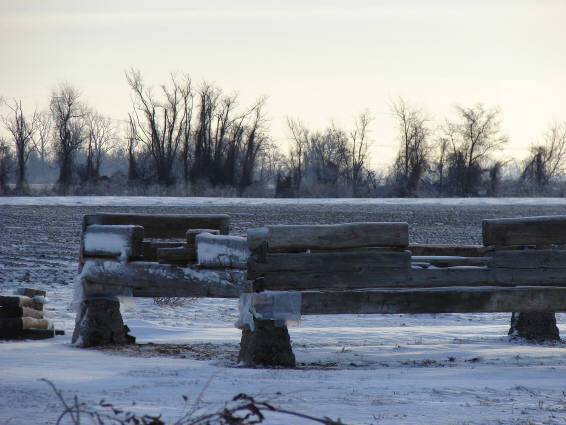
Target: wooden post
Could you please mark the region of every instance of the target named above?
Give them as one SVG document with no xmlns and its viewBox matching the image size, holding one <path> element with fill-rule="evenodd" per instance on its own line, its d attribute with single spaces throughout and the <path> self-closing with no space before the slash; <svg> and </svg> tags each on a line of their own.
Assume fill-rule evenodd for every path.
<svg viewBox="0 0 566 425">
<path fill-rule="evenodd" d="M 72 343 L 80 348 L 110 345 L 122 345 L 135 343 L 135 338 L 128 334 L 129 328 L 125 326 L 119 309 L 119 302 L 116 298 L 108 297 L 102 297 L 98 298 L 88 298 L 81 303 L 80 311 L 77 317 L 75 327 L 72 338 Z"/>
<path fill-rule="evenodd" d="M 254 330 L 252 331 L 248 325 L 243 328 L 238 361 L 243 363 L 249 367 L 261 366 L 282 367 L 286 367 L 291 368 L 295 366 L 295 357 L 291 347 L 291 343 L 287 327 L 284 323 L 279 324 L 271 320 L 262 320 L 254 318 Z"/>
</svg>

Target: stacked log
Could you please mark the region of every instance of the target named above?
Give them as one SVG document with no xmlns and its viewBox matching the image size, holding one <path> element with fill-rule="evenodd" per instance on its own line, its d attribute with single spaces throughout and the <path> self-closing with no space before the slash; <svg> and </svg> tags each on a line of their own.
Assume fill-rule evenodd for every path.
<svg viewBox="0 0 566 425">
<path fill-rule="evenodd" d="M 537 217 L 494 219 L 490 219 L 482 221 L 483 240 L 484 246 L 489 249 L 491 258 L 490 267 L 499 275 L 512 272 L 515 281 L 519 277 L 530 278 L 532 284 L 549 285 L 562 282 L 566 265 L 566 216 L 541 216 Z M 509 336 L 535 342 L 560 341 L 560 337 L 555 315 L 552 311 L 514 311 L 512 315 Z"/>
<path fill-rule="evenodd" d="M 19 290 L 17 295 L 10 295 L 0 296 L 0 339 L 38 339 L 51 338 L 55 336 L 55 331 L 51 322 L 44 317 L 45 291 L 27 288 L 23 288 Z"/>
</svg>

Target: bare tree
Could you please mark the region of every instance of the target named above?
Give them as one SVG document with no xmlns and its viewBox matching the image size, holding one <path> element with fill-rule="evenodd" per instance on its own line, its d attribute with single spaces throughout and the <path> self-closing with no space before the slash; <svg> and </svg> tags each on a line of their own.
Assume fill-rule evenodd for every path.
<svg viewBox="0 0 566 425">
<path fill-rule="evenodd" d="M 41 171 L 42 175 L 45 174 L 46 167 L 50 149 L 53 126 L 52 115 L 51 117 L 50 111 L 43 111 L 38 114 L 36 138 L 34 140 L 35 149 L 39 156 L 41 167 Z"/>
<path fill-rule="evenodd" d="M 201 86 L 198 92 L 199 100 L 199 107 L 198 122 L 194 142 L 194 161 L 190 172 L 191 180 L 196 181 L 205 178 L 209 178 L 211 167 L 213 162 L 214 146 L 214 140 L 212 135 L 213 123 L 215 116 L 217 116 L 216 111 L 218 104 L 218 100 L 221 94 L 219 90 L 210 84 L 204 82 Z"/>
<path fill-rule="evenodd" d="M 16 173 L 16 192 L 21 193 L 27 193 L 28 189 L 26 175 L 26 168 L 31 154 L 34 150 L 34 146 L 33 139 L 37 129 L 38 114 L 35 110 L 31 117 L 25 117 L 23 110 L 21 100 L 14 99 L 11 103 L 5 101 L 5 104 L 10 111 L 9 115 L 2 116 L 2 120 L 6 128 L 10 134 L 15 148 L 17 172 Z"/>
<path fill-rule="evenodd" d="M 501 112 L 499 108 L 486 109 L 481 103 L 471 107 L 455 106 L 459 119 L 455 121 L 447 121 L 441 130 L 440 142 L 444 148 L 448 150 L 445 160 L 448 167 L 446 178 L 446 191 L 452 195 L 467 196 L 477 194 L 482 180 L 482 174 L 489 162 L 491 154 L 501 149 L 508 139 L 501 133 L 499 116 Z M 488 191 L 492 191 L 495 187 L 492 183 L 499 179 L 501 163 L 494 168 L 490 170 L 490 187 Z"/>
<path fill-rule="evenodd" d="M 245 188 L 251 185 L 253 181 L 253 172 L 255 167 L 257 156 L 259 152 L 267 142 L 268 138 L 266 130 L 266 121 L 263 112 L 266 101 L 266 97 L 260 97 L 246 115 L 251 117 L 249 124 L 246 127 L 246 135 L 242 149 L 241 167 L 242 171 L 239 184 L 239 194 L 242 195 Z"/>
<path fill-rule="evenodd" d="M 100 175 L 100 169 L 104 156 L 109 150 L 112 144 L 115 139 L 114 130 L 111 119 L 102 115 L 95 111 L 88 111 L 85 116 L 86 160 L 84 172 L 84 179 L 96 181 Z"/>
<path fill-rule="evenodd" d="M 12 159 L 10 149 L 8 144 L 4 138 L 0 137 L 0 195 L 8 194 L 10 192 L 8 184 L 8 179 L 10 172 Z"/>
<path fill-rule="evenodd" d="M 359 196 L 359 188 L 363 170 L 367 167 L 368 151 L 371 143 L 369 137 L 369 126 L 372 120 L 369 110 L 365 110 L 358 116 L 355 122 L 354 129 L 350 132 L 351 148 L 351 178 L 352 190 L 355 197 Z"/>
<path fill-rule="evenodd" d="M 422 110 L 410 105 L 404 99 L 400 98 L 391 104 L 391 110 L 398 124 L 400 147 L 394 167 L 394 174 L 402 196 L 416 196 L 420 181 L 429 164 L 430 151 L 428 138 L 431 132 L 427 126 L 427 119 L 426 115 Z"/>
<path fill-rule="evenodd" d="M 525 161 L 523 171 L 521 175 L 522 180 L 534 183 L 538 189 L 543 189 L 558 175 L 562 173 L 566 170 L 566 121 L 559 123 L 553 123 L 544 135 L 541 143 L 531 145 L 529 157 Z"/>
<path fill-rule="evenodd" d="M 295 190 L 299 190 L 305 171 L 306 156 L 308 151 L 309 141 L 309 131 L 301 121 L 295 119 L 287 118 L 287 126 L 291 134 L 291 140 L 293 144 L 290 151 L 289 159 L 290 177 L 292 185 Z"/>
<path fill-rule="evenodd" d="M 126 78 L 133 92 L 133 112 L 131 116 L 135 124 L 137 137 L 149 152 L 153 161 L 158 182 L 164 185 L 171 185 L 175 181 L 173 170 L 174 162 L 180 147 L 186 141 L 187 133 L 186 129 L 189 124 L 192 109 L 193 95 L 190 78 L 186 74 L 181 80 L 171 74 L 169 86 L 161 85 L 161 100 L 157 99 L 150 88 L 145 87 L 140 71 L 132 69 L 126 72 Z"/>
<path fill-rule="evenodd" d="M 136 158 L 136 148 L 138 140 L 135 121 L 132 115 L 130 113 L 129 115 L 127 140 L 128 160 L 128 182 L 132 183 L 136 182 L 140 179 Z"/>
<path fill-rule="evenodd" d="M 75 88 L 68 84 L 61 84 L 53 90 L 50 102 L 50 109 L 52 116 L 55 136 L 54 141 L 55 149 L 59 164 L 59 177 L 57 183 L 59 192 L 64 193 L 71 184 L 73 177 L 73 171 L 74 155 L 82 145 L 84 140 L 84 119 L 85 114 L 83 105 L 80 101 L 80 92 Z"/>
<path fill-rule="evenodd" d="M 490 154 L 501 149 L 508 140 L 506 135 L 501 134 L 500 129 L 500 121 L 499 116 L 501 112 L 500 108 L 496 107 L 488 110 L 481 104 L 477 104 L 473 107 L 456 107 L 461 119 L 458 125 L 459 132 L 461 140 L 460 150 L 466 154 L 467 167 L 471 167 L 475 164 L 479 164 L 481 160 L 485 158 Z"/>
</svg>

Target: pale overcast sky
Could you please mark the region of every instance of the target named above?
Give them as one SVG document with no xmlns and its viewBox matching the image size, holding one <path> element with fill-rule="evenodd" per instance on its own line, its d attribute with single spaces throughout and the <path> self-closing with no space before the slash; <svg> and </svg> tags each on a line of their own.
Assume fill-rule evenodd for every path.
<svg viewBox="0 0 566 425">
<path fill-rule="evenodd" d="M 0 0 L 0 96 L 21 98 L 27 108 L 46 107 L 51 90 L 57 83 L 65 80 L 83 91 L 84 100 L 102 112 L 117 119 L 125 118 L 130 108 L 130 96 L 123 72 L 132 66 L 140 70 L 149 84 L 157 85 L 166 81 L 170 72 L 188 72 L 196 82 L 208 80 L 229 92 L 238 90 L 244 103 L 268 94 L 272 132 L 276 140 L 286 143 L 285 116 L 299 117 L 311 128 L 324 128 L 332 118 L 346 128 L 360 111 L 368 107 L 375 117 L 372 128 L 376 166 L 392 160 L 396 146 L 394 127 L 388 104 L 399 95 L 427 109 L 438 122 L 453 114 L 454 104 L 471 105 L 477 102 L 502 108 L 503 128 L 511 140 L 505 155 L 521 157 L 530 142 L 535 141 L 553 120 L 566 120 L 566 0 L 540 0 L 460 1 L 454 0 L 348 1 L 153 1 Z"/>
</svg>

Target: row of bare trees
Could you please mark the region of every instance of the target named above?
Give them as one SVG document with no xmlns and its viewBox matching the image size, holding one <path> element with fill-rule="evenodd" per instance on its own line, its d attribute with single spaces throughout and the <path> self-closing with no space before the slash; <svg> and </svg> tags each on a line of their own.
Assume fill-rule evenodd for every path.
<svg viewBox="0 0 566 425">
<path fill-rule="evenodd" d="M 333 194 L 338 189 L 342 195 L 360 196 L 368 193 L 368 186 L 374 173 L 370 170 L 368 153 L 371 144 L 370 131 L 369 127 L 372 120 L 370 112 L 366 110 L 360 113 L 356 119 L 351 129 L 347 131 L 337 127 L 335 123 L 331 123 L 324 131 L 313 131 L 307 128 L 300 120 L 288 118 L 287 125 L 291 138 L 292 143 L 287 160 L 282 164 L 277 181 L 277 191 L 280 196 L 292 196 L 303 193 L 305 187 L 318 187 L 317 194 Z"/>
<path fill-rule="evenodd" d="M 422 109 L 410 104 L 405 99 L 399 99 L 391 104 L 391 110 L 398 126 L 399 151 L 389 177 L 395 196 L 417 196 L 422 182 L 435 188 L 435 193 L 441 196 L 477 196 L 482 188 L 486 195 L 497 195 L 503 163 L 494 155 L 508 143 L 508 138 L 501 130 L 501 111 L 498 107 L 487 108 L 480 103 L 470 107 L 455 106 L 456 119 L 447 119 L 440 125 L 434 128 L 428 114 Z M 536 193 L 543 194 L 552 181 L 564 173 L 566 164 L 566 123 L 553 123 L 540 142 L 533 143 L 530 148 L 530 154 L 520 165 L 519 183 L 533 187 Z"/>
<path fill-rule="evenodd" d="M 40 158 L 41 164 L 45 164 L 51 153 L 59 167 L 58 188 L 63 194 L 72 183 L 77 169 L 74 161 L 78 151 L 86 146 L 86 162 L 80 171 L 83 179 L 96 179 L 99 175 L 103 155 L 114 137 L 114 130 L 111 121 L 85 105 L 80 99 L 80 92 L 75 88 L 67 84 L 61 84 L 54 89 L 51 96 L 48 110 L 40 112 L 36 109 L 30 114 L 24 114 L 21 100 L 2 101 L 8 112 L 0 117 L 9 135 L 15 151 L 16 185 L 16 192 L 24 194 L 28 192 L 27 170 L 31 155 L 35 153 Z M 9 168 L 9 143 L 2 139 L 0 143 L 0 183 L 6 192 L 7 175 Z"/>
<path fill-rule="evenodd" d="M 188 182 L 208 181 L 213 185 L 231 186 L 237 188 L 240 194 L 253 183 L 253 175 L 259 153 L 269 142 L 268 130 L 264 114 L 265 98 L 260 98 L 248 108 L 240 109 L 238 94 L 227 95 L 213 85 L 205 83 L 195 88 L 188 74 L 180 78 L 172 75 L 168 84 L 161 85 L 157 93 L 150 87 L 146 86 L 140 73 L 132 69 L 125 74 L 133 95 L 133 110 L 130 116 L 130 131 L 128 151 L 130 155 L 130 176 L 139 176 L 134 152 L 145 153 L 150 157 L 153 164 L 152 169 L 159 183 L 167 186 L 175 183 L 175 164 L 180 159 L 183 181 Z"/>
<path fill-rule="evenodd" d="M 47 110 L 25 113 L 20 100 L 0 100 L 3 110 L 0 119 L 4 131 L 0 133 L 0 194 L 9 192 L 7 182 L 13 177 L 16 193 L 28 193 L 27 171 L 32 158 L 43 167 L 48 163 L 56 164 L 58 171 L 56 189 L 64 194 L 76 183 L 96 183 L 101 178 L 103 162 L 111 159 L 122 164 L 129 184 L 136 185 L 156 184 L 165 187 L 180 183 L 186 186 L 228 187 L 241 196 L 255 183 L 274 183 L 276 196 L 418 196 L 422 194 L 441 196 L 498 195 L 504 164 L 496 155 L 509 140 L 501 129 L 501 109 L 477 104 L 470 107 L 456 106 L 454 117 L 435 125 L 429 113 L 401 98 L 391 103 L 390 109 L 397 126 L 398 151 L 390 170 L 381 176 L 371 167 L 369 152 L 374 139 L 370 131 L 372 116 L 367 109 L 358 115 L 349 129 L 344 129 L 331 122 L 324 130 L 311 130 L 299 119 L 287 118 L 290 147 L 286 153 L 270 138 L 265 110 L 266 98 L 262 96 L 250 105 L 241 105 L 238 93 L 228 94 L 210 83 L 194 84 L 188 75 L 171 75 L 169 81 L 157 87 L 147 86 L 138 70 L 132 69 L 126 72 L 126 80 L 131 90 L 132 106 L 126 126 L 114 121 L 89 107 L 83 99 L 79 90 L 68 84 L 59 84 L 52 92 Z M 554 123 L 539 141 L 531 145 L 529 156 L 518 166 L 517 183 L 541 195 L 566 171 L 566 123 Z"/>
</svg>

